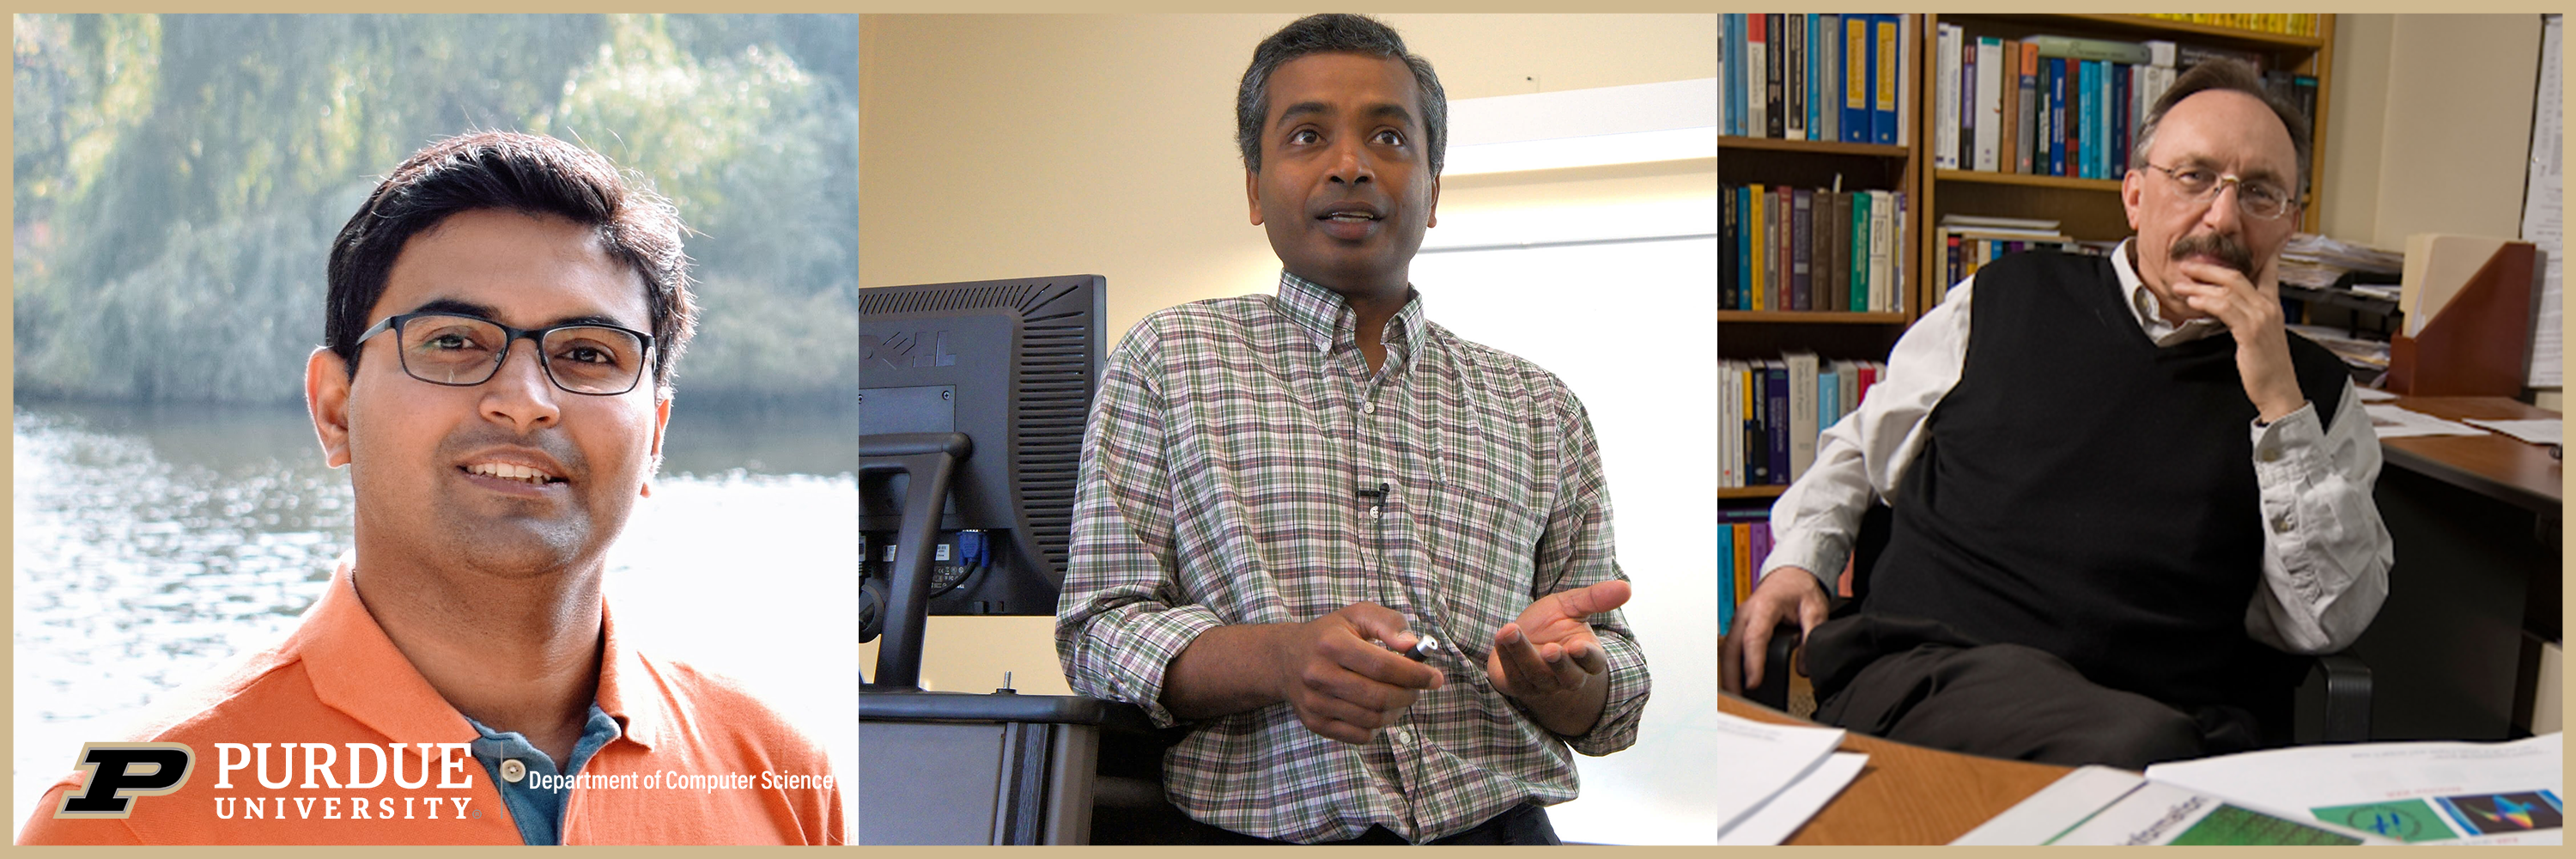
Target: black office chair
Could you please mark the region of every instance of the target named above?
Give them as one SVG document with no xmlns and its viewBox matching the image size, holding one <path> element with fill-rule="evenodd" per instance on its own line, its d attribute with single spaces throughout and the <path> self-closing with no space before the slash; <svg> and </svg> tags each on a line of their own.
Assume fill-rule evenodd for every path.
<svg viewBox="0 0 2576 859">
<path fill-rule="evenodd" d="M 2290 725 L 2269 721 L 2281 733 L 2274 738 L 2285 743 L 2298 734 L 2312 732 L 2316 743 L 2362 742 L 2370 739 L 2371 673 L 2366 663 L 2348 650 L 2313 656 L 2303 685 L 2292 697 Z M 1801 631 L 1795 618 L 1789 618 L 1775 629 L 1763 656 L 1763 683 L 1745 690 L 1747 699 L 1786 713 L 1791 673 Z M 1855 610 L 1867 592 L 1869 573 L 1884 551 L 1892 532 L 1892 508 L 1875 502 L 1864 515 L 1854 541 L 1851 597 L 1836 604 L 1836 616 Z"/>
</svg>

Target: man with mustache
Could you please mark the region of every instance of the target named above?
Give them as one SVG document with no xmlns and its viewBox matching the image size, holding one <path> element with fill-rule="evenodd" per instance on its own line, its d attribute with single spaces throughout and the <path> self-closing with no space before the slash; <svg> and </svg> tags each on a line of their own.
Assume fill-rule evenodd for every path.
<svg viewBox="0 0 2576 859">
<path fill-rule="evenodd" d="M 308 360 L 305 392 L 322 454 L 351 478 L 355 542 L 293 634 L 160 711 L 133 739 L 191 749 L 193 762 L 166 792 L 114 802 L 104 795 L 124 773 L 100 765 L 57 782 L 20 835 L 20 843 L 191 844 L 841 843 L 845 832 L 839 792 L 822 749 L 734 683 L 638 650 L 614 622 L 603 592 L 607 553 L 659 465 L 674 366 L 696 323 L 680 222 L 671 205 L 596 153 L 548 136 L 482 131 L 436 142 L 413 154 L 384 179 L 331 242 L 323 340 Z"/>
<path fill-rule="evenodd" d="M 1774 625 L 1798 622 L 1821 720 L 1913 743 L 1998 757 L 2129 766 L 2245 749 L 2284 735 L 2292 653 L 2332 652 L 2357 639 L 2382 603 L 2393 550 L 2371 497 L 2381 451 L 2340 360 L 2285 330 L 2277 283 L 2278 255 L 2295 228 L 2310 131 L 2296 109 L 2266 96 L 2250 69 L 2216 60 L 2184 73 L 2143 122 L 2121 197 L 2135 235 L 2108 258 L 2050 253 L 2014 254 L 1980 269 L 1905 333 L 1889 359 L 1889 374 L 1852 416 L 1823 434 L 1814 467 L 1774 505 L 1776 546 L 1721 655 L 1727 689 L 1758 682 Z M 1893 508 L 1891 534 L 1857 610 L 1828 620 L 1826 594 L 1850 552 L 1858 521 L 1875 497 Z"/>
<path fill-rule="evenodd" d="M 1426 318 L 1407 271 L 1435 217 L 1447 102 L 1432 69 L 1380 22 L 1354 15 L 1318 15 L 1298 20 L 1260 43 L 1238 90 L 1237 123 L 1249 208 L 1284 266 L 1277 293 L 1183 304 L 1142 320 L 1110 355 L 1085 441 L 1071 555 L 1056 628 L 1059 654 L 1075 691 L 1141 705 L 1159 727 L 1190 721 L 1193 730 L 1165 756 L 1166 789 L 1176 806 L 1210 827 L 1181 839 L 1233 842 L 1556 844 L 1544 807 L 1576 795 L 1571 750 L 1601 756 L 1632 744 L 1649 687 L 1644 660 L 1617 610 L 1631 592 L 1613 557 L 1609 504 L 1594 437 L 1581 405 L 1559 379 L 1524 360 L 1459 338 Z"/>
</svg>

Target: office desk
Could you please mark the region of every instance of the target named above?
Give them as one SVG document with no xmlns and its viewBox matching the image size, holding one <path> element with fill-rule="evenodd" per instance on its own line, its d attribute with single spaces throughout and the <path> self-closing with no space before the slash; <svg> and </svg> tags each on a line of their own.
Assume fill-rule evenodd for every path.
<svg viewBox="0 0 2576 859">
<path fill-rule="evenodd" d="M 2072 768 L 1955 754 L 1847 732 L 1839 749 L 1870 755 L 1865 768 L 1847 788 L 1788 839 L 1792 845 L 1835 845 L 1946 844 L 2050 784 Z M 1720 694 L 1720 710 L 1733 716 L 1780 724 L 1812 724 L 1732 695 Z"/>
<path fill-rule="evenodd" d="M 2389 599 L 2354 649 L 2374 670 L 2373 740 L 2453 739 L 2500 740 L 2512 736 L 2537 665 L 2526 657 L 2526 634 L 2543 641 L 2560 639 L 2562 464 L 2541 447 L 2489 432 L 2481 435 L 2390 439 L 2382 442 L 2385 464 L 2373 495 L 2395 543 Z M 2502 397 L 2406 397 L 2395 402 L 2410 410 L 2454 420 L 2555 418 L 2560 415 Z"/>
<path fill-rule="evenodd" d="M 2386 464 L 2411 471 L 2524 508 L 2556 515 L 2562 506 L 2562 462 L 2549 456 L 2546 448 L 2490 433 L 2477 436 L 2438 436 L 2391 439 L 2381 442 Z M 2452 420 L 2475 419 L 2557 419 L 2561 414 L 2501 397 L 2400 397 L 2395 404 L 2416 412 Z"/>
</svg>

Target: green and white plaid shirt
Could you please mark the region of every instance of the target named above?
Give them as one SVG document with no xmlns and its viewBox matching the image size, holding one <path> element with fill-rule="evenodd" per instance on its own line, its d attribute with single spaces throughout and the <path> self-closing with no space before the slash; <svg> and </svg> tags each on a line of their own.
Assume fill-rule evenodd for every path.
<svg viewBox="0 0 2576 859">
<path fill-rule="evenodd" d="M 1161 705 L 1166 667 L 1200 634 L 1218 625 L 1305 622 L 1365 600 L 1402 612 L 1414 630 L 1453 645 L 1431 661 L 1448 679 L 1364 747 L 1310 733 L 1285 702 L 1201 723 L 1165 757 L 1167 794 L 1192 817 L 1245 835 L 1308 842 L 1354 838 L 1376 823 L 1417 843 L 1466 830 L 1526 800 L 1548 805 L 1575 797 L 1578 777 L 1567 748 L 1598 756 L 1632 745 L 1650 684 L 1643 656 L 1618 611 L 1591 619 L 1610 663 L 1606 710 L 1588 735 L 1558 738 L 1494 689 L 1483 670 L 1494 634 L 1538 597 L 1617 577 L 1610 508 L 1595 439 L 1583 407 L 1558 378 L 1527 361 L 1465 340 L 1425 320 L 1418 295 L 1386 327 L 1384 366 L 1373 378 L 1355 338 L 1355 314 L 1336 293 L 1283 272 L 1278 293 L 1196 302 L 1154 313 L 1138 324 L 1111 353 L 1086 435 L 1068 571 L 1055 636 L 1072 688 L 1085 695 L 1136 703 L 1166 727 L 1179 721 Z"/>
</svg>

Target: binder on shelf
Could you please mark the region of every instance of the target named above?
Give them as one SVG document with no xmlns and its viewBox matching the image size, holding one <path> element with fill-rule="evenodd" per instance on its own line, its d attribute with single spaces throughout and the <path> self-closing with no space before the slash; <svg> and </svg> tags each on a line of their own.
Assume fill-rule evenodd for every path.
<svg viewBox="0 0 2576 859">
<path fill-rule="evenodd" d="M 2536 247 L 2528 242 L 2477 236 L 2420 234 L 2409 237 L 2400 301 L 2405 320 L 2404 333 L 2392 336 L 2387 391 L 2416 396 L 2519 396 L 2527 378 L 2536 292 L 2535 276 L 2541 271 Z"/>
<path fill-rule="evenodd" d="M 1842 90 L 1841 140 L 1850 143 L 1869 143 L 1875 140 L 1874 106 L 1876 98 L 1874 69 L 1875 15 L 1854 13 L 1844 16 L 1841 27 L 1844 79 Z"/>
<path fill-rule="evenodd" d="M 1914 97 L 1910 88 L 1913 76 L 1903 37 L 1903 25 L 1911 20 L 1911 14 L 1880 13 L 1870 16 L 1877 31 L 1872 59 L 1877 91 L 1876 103 L 1871 110 L 1875 143 L 1890 145 L 1910 145 L 1909 137 L 1910 99 Z"/>
</svg>

